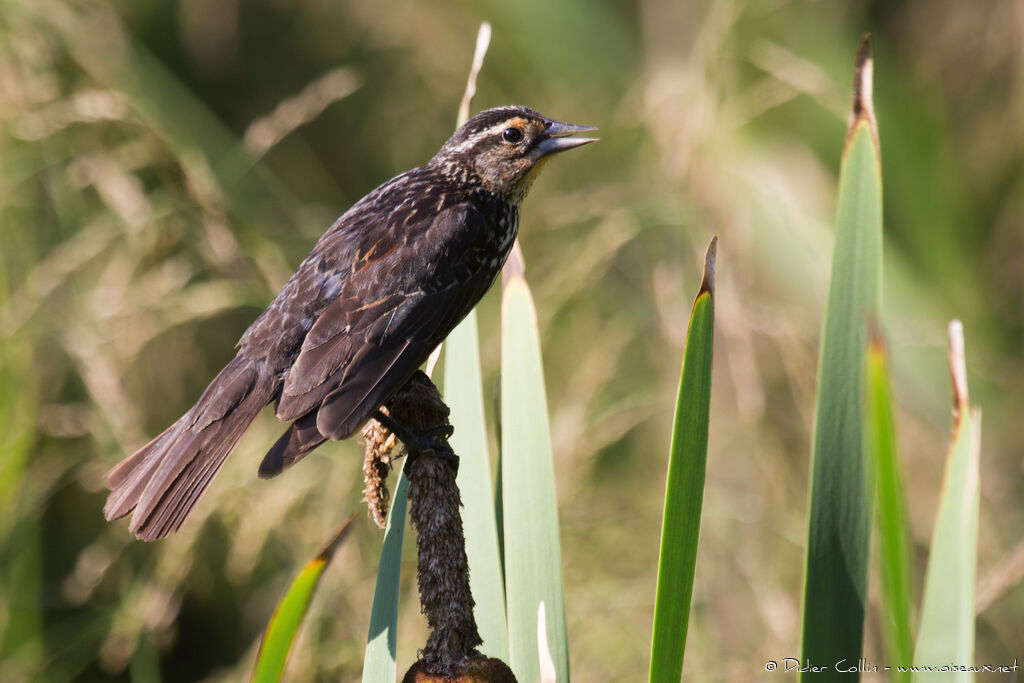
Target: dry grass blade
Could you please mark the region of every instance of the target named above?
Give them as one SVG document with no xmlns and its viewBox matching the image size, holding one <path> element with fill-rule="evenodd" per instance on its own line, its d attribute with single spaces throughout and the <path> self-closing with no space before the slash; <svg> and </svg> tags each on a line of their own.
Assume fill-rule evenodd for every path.
<svg viewBox="0 0 1024 683">
<path fill-rule="evenodd" d="M 472 100 L 475 95 L 477 79 L 489 46 L 491 37 L 491 25 L 487 22 L 482 22 L 479 29 L 473 58 L 464 94 L 459 106 L 456 128 L 461 126 L 469 117 Z"/>
<path fill-rule="evenodd" d="M 254 121 L 245 132 L 243 139 L 247 150 L 256 157 L 262 156 L 281 140 L 303 125 L 315 119 L 329 106 L 355 92 L 361 85 L 361 79 L 351 68 L 339 67 L 313 81 L 300 93 L 279 103 L 271 113 Z"/>
</svg>

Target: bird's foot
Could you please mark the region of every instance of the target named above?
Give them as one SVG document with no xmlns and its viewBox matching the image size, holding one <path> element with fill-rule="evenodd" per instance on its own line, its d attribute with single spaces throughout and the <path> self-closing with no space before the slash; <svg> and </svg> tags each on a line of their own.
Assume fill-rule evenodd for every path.
<svg viewBox="0 0 1024 683">
<path fill-rule="evenodd" d="M 421 434 L 414 433 L 388 415 L 379 410 L 375 413 L 374 418 L 403 442 L 409 457 L 405 465 L 407 474 L 409 466 L 421 455 L 438 458 L 448 462 L 457 474 L 459 465 L 459 458 L 447 442 L 454 431 L 453 425 L 441 425 L 428 430 Z"/>
<path fill-rule="evenodd" d="M 443 425 L 440 425 L 426 431 L 422 436 L 431 437 L 440 437 L 447 441 L 454 434 L 454 426 L 450 424 Z"/>
</svg>

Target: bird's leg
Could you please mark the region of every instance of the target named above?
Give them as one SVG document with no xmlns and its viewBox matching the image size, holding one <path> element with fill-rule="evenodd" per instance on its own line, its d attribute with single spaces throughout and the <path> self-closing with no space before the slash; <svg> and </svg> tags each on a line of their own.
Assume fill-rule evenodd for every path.
<svg viewBox="0 0 1024 683">
<path fill-rule="evenodd" d="M 446 440 L 451 436 L 454 430 L 453 425 L 441 425 L 430 429 L 421 434 L 414 433 L 388 415 L 377 409 L 373 417 L 403 442 L 408 453 L 406 468 L 420 455 L 426 455 L 444 460 L 450 463 L 457 473 L 459 464 L 459 458 Z"/>
</svg>

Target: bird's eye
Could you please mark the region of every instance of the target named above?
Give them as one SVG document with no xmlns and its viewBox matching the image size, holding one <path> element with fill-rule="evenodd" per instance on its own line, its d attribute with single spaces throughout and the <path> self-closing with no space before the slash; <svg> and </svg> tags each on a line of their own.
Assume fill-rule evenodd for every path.
<svg viewBox="0 0 1024 683">
<path fill-rule="evenodd" d="M 510 143 L 517 143 L 523 139 L 523 133 L 519 128 L 513 127 L 509 127 L 504 130 L 502 134 L 503 140 Z"/>
</svg>

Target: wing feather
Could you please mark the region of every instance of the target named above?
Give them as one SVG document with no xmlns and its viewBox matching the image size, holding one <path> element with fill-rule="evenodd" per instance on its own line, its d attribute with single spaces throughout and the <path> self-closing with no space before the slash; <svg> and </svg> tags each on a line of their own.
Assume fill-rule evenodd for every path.
<svg viewBox="0 0 1024 683">
<path fill-rule="evenodd" d="M 422 365 L 435 347 L 474 306 L 493 282 L 500 264 L 486 258 L 487 224 L 482 215 L 468 204 L 460 204 L 440 213 L 421 233 L 403 243 L 406 248 L 382 250 L 380 257 L 349 276 L 344 290 L 313 325 L 299 355 L 287 374 L 276 412 L 281 419 L 295 420 L 317 410 L 316 425 L 320 434 L 335 439 L 346 439 Z M 391 293 L 381 298 L 382 283 L 389 283 Z"/>
</svg>

